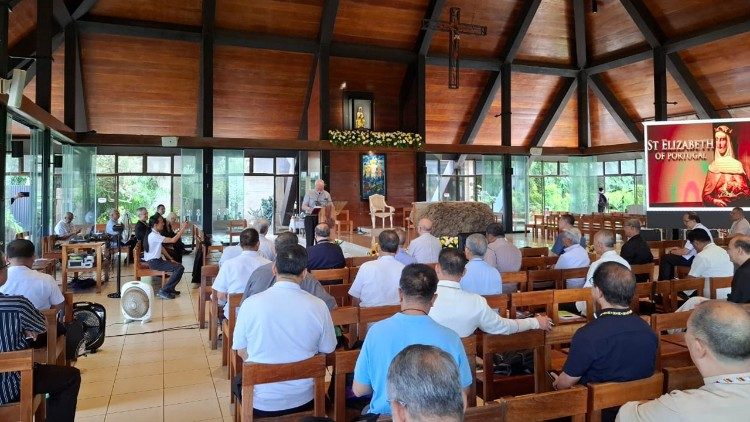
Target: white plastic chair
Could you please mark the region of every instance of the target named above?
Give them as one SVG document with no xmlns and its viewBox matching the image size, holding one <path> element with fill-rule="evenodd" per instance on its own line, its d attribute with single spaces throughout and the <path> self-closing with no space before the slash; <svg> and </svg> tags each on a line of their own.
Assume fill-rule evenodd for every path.
<svg viewBox="0 0 750 422">
<path fill-rule="evenodd" d="M 372 228 L 376 228 L 376 218 L 380 218 L 382 223 L 382 227 L 385 228 L 385 218 L 389 219 L 390 228 L 393 228 L 393 216 L 395 212 L 395 208 L 386 204 L 384 195 L 375 194 L 369 197 L 369 206 L 372 224 Z"/>
</svg>

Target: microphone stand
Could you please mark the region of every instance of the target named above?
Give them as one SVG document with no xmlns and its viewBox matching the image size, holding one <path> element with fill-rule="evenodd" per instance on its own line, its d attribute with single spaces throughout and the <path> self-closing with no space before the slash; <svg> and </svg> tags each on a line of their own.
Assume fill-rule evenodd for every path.
<svg viewBox="0 0 750 422">
<path fill-rule="evenodd" d="M 123 245 L 122 242 L 122 235 L 124 228 L 123 224 L 118 224 L 113 226 L 114 230 L 117 235 L 117 268 L 116 273 L 117 287 L 116 291 L 107 295 L 110 298 L 121 298 L 121 261 L 120 252 Z"/>
</svg>

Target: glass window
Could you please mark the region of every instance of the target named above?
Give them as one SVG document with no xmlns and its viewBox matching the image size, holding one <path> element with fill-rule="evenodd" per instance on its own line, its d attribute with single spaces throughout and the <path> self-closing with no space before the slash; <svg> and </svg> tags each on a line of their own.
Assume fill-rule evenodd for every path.
<svg viewBox="0 0 750 422">
<path fill-rule="evenodd" d="M 544 162 L 543 165 L 543 174 L 546 175 L 557 175 L 557 162 Z"/>
<path fill-rule="evenodd" d="M 597 162 L 596 165 L 597 171 L 597 175 L 599 176 L 603 176 L 604 174 L 604 163 L 602 162 Z"/>
<path fill-rule="evenodd" d="M 529 177 L 528 196 L 528 211 L 530 215 L 541 214 L 544 212 L 544 179 L 541 177 Z"/>
<path fill-rule="evenodd" d="M 165 157 L 151 156 L 147 158 L 147 173 L 171 173 L 171 157 Z"/>
<path fill-rule="evenodd" d="M 561 176 L 565 176 L 569 175 L 569 165 L 568 163 L 560 162 L 559 165 L 559 173 Z"/>
<path fill-rule="evenodd" d="M 115 174 L 115 155 L 95 155 L 96 171 L 97 174 Z"/>
<path fill-rule="evenodd" d="M 473 160 L 465 160 L 462 165 L 458 168 L 458 174 L 461 175 L 474 175 L 475 173 L 475 161 Z"/>
<path fill-rule="evenodd" d="M 624 161 L 621 161 L 621 173 L 624 174 L 635 174 L 636 170 L 636 165 L 634 160 L 628 160 Z"/>
<path fill-rule="evenodd" d="M 182 168 L 182 156 L 180 155 L 175 155 L 173 158 L 173 174 L 177 175 L 181 174 Z"/>
<path fill-rule="evenodd" d="M 143 173 L 143 156 L 120 156 L 118 159 L 118 173 Z"/>
<path fill-rule="evenodd" d="M 604 168 L 605 172 L 606 175 L 615 174 L 619 174 L 619 166 L 617 161 L 610 161 L 604 163 L 605 169 Z"/>
<path fill-rule="evenodd" d="M 20 171 L 19 166 L 19 159 L 15 158 L 13 158 L 10 154 L 6 154 L 6 172 L 11 173 Z"/>
<path fill-rule="evenodd" d="M 246 173 L 247 174 L 251 172 L 251 158 L 249 157 L 245 157 L 244 160 L 244 173 Z"/>
<path fill-rule="evenodd" d="M 542 175 L 542 162 L 538 161 L 535 161 L 530 164 L 529 171 L 529 175 Z"/>
<path fill-rule="evenodd" d="M 108 214 L 109 210 L 115 208 L 116 194 L 117 190 L 116 186 L 116 176 L 101 176 L 97 175 L 96 180 L 96 200 L 99 205 L 98 210 L 98 214 L 96 218 L 97 223 L 106 223 L 109 218 Z M 135 214 L 131 215 L 131 219 L 135 218 Z M 120 210 L 122 214 L 124 211 Z"/>
<path fill-rule="evenodd" d="M 426 170 L 427 174 L 433 175 L 438 174 L 438 167 L 439 165 L 437 160 L 426 160 Z"/>
<path fill-rule="evenodd" d="M 265 158 L 253 157 L 253 173 L 258 174 L 274 174 L 274 158 Z"/>
<path fill-rule="evenodd" d="M 280 157 L 276 159 L 276 174 L 286 175 L 295 174 L 295 158 L 291 157 Z"/>
<path fill-rule="evenodd" d="M 639 174 L 643 174 L 644 172 L 644 160 L 642 159 L 637 159 L 636 162 L 636 173 Z"/>
<path fill-rule="evenodd" d="M 609 211 L 615 211 L 622 212 L 626 211 L 627 207 L 635 203 L 635 185 L 633 176 L 615 176 L 605 178 L 605 189 L 609 204 Z"/>
</svg>

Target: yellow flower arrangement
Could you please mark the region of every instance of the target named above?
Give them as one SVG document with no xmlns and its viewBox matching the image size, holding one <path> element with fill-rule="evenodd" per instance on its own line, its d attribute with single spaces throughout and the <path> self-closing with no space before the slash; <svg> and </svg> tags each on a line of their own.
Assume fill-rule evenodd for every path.
<svg viewBox="0 0 750 422">
<path fill-rule="evenodd" d="M 341 147 L 369 146 L 420 149 L 423 144 L 423 139 L 421 135 L 414 133 L 410 133 L 398 131 L 394 132 L 381 132 L 357 130 L 329 130 L 329 139 L 332 144 Z"/>
<path fill-rule="evenodd" d="M 374 243 L 371 247 L 370 251 L 368 252 L 368 256 L 377 256 L 379 252 L 380 248 L 378 243 Z"/>
<path fill-rule="evenodd" d="M 441 236 L 439 239 L 441 244 L 443 248 L 457 248 L 459 240 L 457 236 Z"/>
</svg>

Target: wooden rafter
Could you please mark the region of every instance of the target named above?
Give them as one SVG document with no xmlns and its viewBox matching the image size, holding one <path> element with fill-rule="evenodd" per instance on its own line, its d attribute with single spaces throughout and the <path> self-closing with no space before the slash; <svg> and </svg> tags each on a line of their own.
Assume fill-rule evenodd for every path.
<svg viewBox="0 0 750 422">
<path fill-rule="evenodd" d="M 643 143 L 643 133 L 638 126 L 629 116 L 623 105 L 617 99 L 610 89 L 606 85 L 601 75 L 589 75 L 589 85 L 592 90 L 631 142 Z"/>
<path fill-rule="evenodd" d="M 580 70 L 577 76 L 577 135 L 579 148 L 584 149 L 591 146 L 590 113 L 588 93 L 588 80 L 585 68 L 587 64 L 587 46 L 586 31 L 585 6 L 582 1 L 574 1 L 573 6 L 575 49 L 576 65 Z"/>
<path fill-rule="evenodd" d="M 200 56 L 200 70 L 197 127 L 197 133 L 201 136 L 213 136 L 214 110 L 214 62 L 215 24 L 216 4 L 215 0 L 202 0 L 202 22 Z"/>
<path fill-rule="evenodd" d="M 546 140 L 570 99 L 575 92 L 577 82 L 576 78 L 566 78 L 563 85 L 555 95 L 551 103 L 550 108 L 547 114 L 543 119 L 537 131 L 533 137 L 531 143 L 531 147 L 541 147 Z"/>
</svg>

